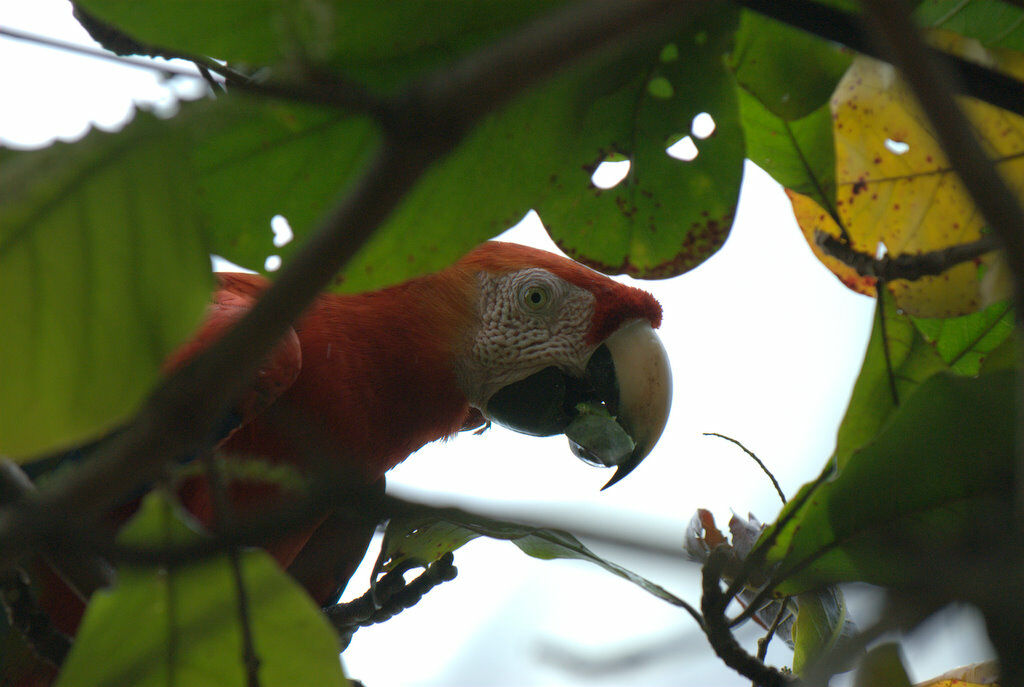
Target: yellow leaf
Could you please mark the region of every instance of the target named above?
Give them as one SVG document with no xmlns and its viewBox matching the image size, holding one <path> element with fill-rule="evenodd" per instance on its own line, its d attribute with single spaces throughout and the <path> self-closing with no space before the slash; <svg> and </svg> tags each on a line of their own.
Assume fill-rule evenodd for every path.
<svg viewBox="0 0 1024 687">
<path fill-rule="evenodd" d="M 918 687 L 998 687 L 998 663 L 994 661 L 986 661 L 957 668 L 931 680 L 914 685 Z"/>
<path fill-rule="evenodd" d="M 831 102 L 837 171 L 837 213 L 855 249 L 875 256 L 881 246 L 891 256 L 933 251 L 979 239 L 984 229 L 983 222 L 955 174 L 915 100 L 891 66 L 864 56 L 857 57 L 837 87 Z M 996 255 L 991 253 L 978 260 L 957 265 L 941 275 L 913 281 L 898 280 L 888 284 L 900 308 L 920 317 L 947 317 L 974 312 L 985 305 L 980 277 Z M 1024 118 L 966 97 L 958 100 L 975 126 L 981 141 L 1012 189 L 1019 194 L 1024 190 Z M 935 41 L 941 48 L 979 60 L 1019 77 L 1024 76 L 1024 54 L 1007 51 L 997 53 L 983 49 L 977 43 L 952 34 L 936 34 Z M 805 235 L 811 237 L 814 230 L 806 225 L 814 211 L 805 209 L 805 201 L 797 199 L 793 204 Z M 826 260 L 826 264 L 850 287 L 863 292 L 843 270 Z M 820 228 L 838 237 L 840 229 L 834 223 Z"/>
<path fill-rule="evenodd" d="M 849 288 L 859 293 L 874 297 L 876 281 L 874 277 L 863 276 L 836 258 L 826 254 L 815 242 L 814 236 L 817 231 L 822 231 L 833 236 L 840 236 L 840 230 L 833 217 L 812 198 L 787 189 L 785 189 L 793 207 L 795 216 L 802 231 L 816 257 Z"/>
</svg>

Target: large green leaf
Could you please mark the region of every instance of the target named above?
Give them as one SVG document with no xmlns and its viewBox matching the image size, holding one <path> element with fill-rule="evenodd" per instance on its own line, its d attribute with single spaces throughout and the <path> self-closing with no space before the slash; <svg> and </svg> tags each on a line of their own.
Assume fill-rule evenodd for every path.
<svg viewBox="0 0 1024 687">
<path fill-rule="evenodd" d="M 928 568 L 913 552 L 931 556 L 975 538 L 978 528 L 1001 528 L 1010 515 L 1013 478 L 1014 417 L 1014 372 L 1002 371 L 976 378 L 964 378 L 945 373 L 931 377 L 909 396 L 874 440 L 852 455 L 835 478 L 821 485 L 809 500 L 800 505 L 809 486 L 790 502 L 797 511 L 769 551 L 769 562 L 778 562 L 779 594 L 790 594 L 841 581 L 864 581 L 881 585 L 911 584 Z"/>
<path fill-rule="evenodd" d="M 288 254 L 296 246 L 274 247 L 269 223 L 274 214 L 287 213 L 298 236 L 306 236 L 364 162 L 378 135 L 368 120 L 317 108 L 224 96 L 213 102 L 183 103 L 181 113 L 169 121 L 142 114 L 119 134 L 92 133 L 83 140 L 38 151 L 3 151 L 0 232 L 0 281 L 6 301 L 0 312 L 0 373 L 5 390 L 0 400 L 0 450 L 18 457 L 74 443 L 104 432 L 130 413 L 157 378 L 162 360 L 198 323 L 212 284 L 208 257 L 211 250 L 242 265 L 261 268 L 270 253 Z"/>
<path fill-rule="evenodd" d="M 836 464 L 841 468 L 852 453 L 872 439 L 883 426 L 897 406 L 921 383 L 934 374 L 946 370 L 963 375 L 976 375 L 989 355 L 1007 341 L 1013 330 L 1013 315 L 1007 303 L 999 303 L 971 315 L 942 319 L 912 318 L 898 311 L 887 290 L 875 318 L 875 322 L 864 361 L 838 434 L 836 452 Z M 884 327 L 880 318 L 883 311 L 885 315 Z"/>
<path fill-rule="evenodd" d="M 837 436 L 835 459 L 840 470 L 853 453 L 873 439 L 902 400 L 906 399 L 916 387 L 930 377 L 946 368 L 944 361 L 914 326 L 909 317 L 898 312 L 887 289 L 876 310 L 875 321 L 863 363 Z"/>
<path fill-rule="evenodd" d="M 222 555 L 192 564 L 165 570 L 119 568 L 116 586 L 94 595 L 59 679 L 58 687 L 85 687 L 105 685 L 216 687 L 247 684 L 242 651 L 242 634 L 237 605 L 237 590 L 228 556 Z M 259 662 L 259 683 L 265 687 L 304 685 L 346 685 L 341 669 L 336 635 L 309 597 L 264 551 L 251 550 L 241 553 L 241 572 L 247 591 L 253 643 Z M 145 499 L 141 512 L 126 526 L 121 538 L 129 542 L 161 545 L 192 542 L 199 536 L 187 529 L 169 503 L 159 495 Z"/>
<path fill-rule="evenodd" d="M 568 532 L 502 521 L 453 508 L 431 508 L 418 505 L 415 513 L 391 519 L 386 530 L 378 569 L 375 573 L 393 569 L 400 564 L 408 562 L 419 565 L 426 565 L 480 536 L 510 541 L 530 556 L 544 560 L 561 559 L 574 559 L 587 561 L 633 583 L 657 597 L 675 605 L 684 605 L 680 599 L 655 583 L 593 553 Z"/>
<path fill-rule="evenodd" d="M 852 55 L 835 44 L 752 11 L 744 11 L 736 37 L 736 45 L 729 61 L 738 85 L 754 97 L 771 114 L 784 120 L 796 120 L 804 118 L 828 103 L 836 84 L 845 72 L 852 59 Z"/>
<path fill-rule="evenodd" d="M 19 458 L 83 441 L 112 427 L 134 409 L 158 377 L 161 361 L 198 323 L 212 284 L 207 245 L 198 208 L 199 188 L 188 159 L 189 129 L 139 112 L 133 122 L 118 135 L 95 131 L 75 144 L 58 143 L 39 151 L 0 150 L 0 352 L 0 453 Z"/>
<path fill-rule="evenodd" d="M 759 100 L 743 89 L 738 89 L 741 119 L 746 140 L 748 158 L 767 172 L 784 187 L 812 198 L 822 207 L 835 214 L 835 160 L 832 131 L 832 117 L 827 103 L 801 119 L 789 121 L 772 114 Z"/>
</svg>

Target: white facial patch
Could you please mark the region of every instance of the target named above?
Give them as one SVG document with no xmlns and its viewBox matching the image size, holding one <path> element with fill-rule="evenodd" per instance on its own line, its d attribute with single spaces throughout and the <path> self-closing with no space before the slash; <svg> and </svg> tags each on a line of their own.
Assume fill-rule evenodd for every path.
<svg viewBox="0 0 1024 687">
<path fill-rule="evenodd" d="M 571 375 L 582 376 L 594 346 L 586 345 L 586 336 L 594 312 L 595 300 L 594 295 L 541 268 L 530 268 L 506 274 L 480 273 L 478 309 L 481 325 L 471 342 L 471 350 L 458 374 L 470 403 L 481 409 L 495 391 L 509 384 L 523 379 L 549 366 L 554 366 Z"/>
</svg>

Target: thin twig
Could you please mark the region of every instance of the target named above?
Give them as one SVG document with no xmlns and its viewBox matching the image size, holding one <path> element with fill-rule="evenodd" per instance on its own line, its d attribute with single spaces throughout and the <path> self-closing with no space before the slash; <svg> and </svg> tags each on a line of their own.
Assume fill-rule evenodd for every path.
<svg viewBox="0 0 1024 687">
<path fill-rule="evenodd" d="M 937 276 L 957 265 L 978 260 L 982 256 L 1000 248 L 999 240 L 993 235 L 989 234 L 969 243 L 954 245 L 944 249 L 917 254 L 887 255 L 879 259 L 870 254 L 858 251 L 828 233 L 818 230 L 814 233 L 814 240 L 824 253 L 839 260 L 862 276 L 875 277 L 882 281 L 905 280 L 912 281 L 931 276 Z"/>
<path fill-rule="evenodd" d="M 779 610 L 765 635 L 757 640 L 758 649 L 756 657 L 759 661 L 763 662 L 766 657 L 769 645 L 772 639 L 777 631 L 788 611 L 789 598 L 782 600 Z"/>
<path fill-rule="evenodd" d="M 149 59 L 133 59 L 117 55 L 104 49 L 91 47 L 16 29 L 0 27 L 0 36 L 48 47 L 75 54 L 117 63 L 124 66 L 156 72 L 166 78 L 174 77 L 197 78 L 203 78 L 195 70 L 162 63 Z"/>
<path fill-rule="evenodd" d="M 175 58 L 194 62 L 196 69 L 192 69 L 159 62 L 155 60 L 125 57 L 100 49 L 68 42 L 14 29 L 0 27 L 0 36 L 33 43 L 84 56 L 110 61 L 124 66 L 156 72 L 166 78 L 175 77 L 209 81 L 203 71 L 214 72 L 224 78 L 226 85 L 251 95 L 322 106 L 333 107 L 354 112 L 362 112 L 379 115 L 384 101 L 360 86 L 337 77 L 328 78 L 324 77 L 306 82 L 261 80 L 254 79 L 213 60 L 199 56 L 180 54 Z"/>
<path fill-rule="evenodd" d="M 782 504 L 786 506 L 787 500 L 783 491 L 779 483 L 774 475 L 760 459 L 750 450 L 737 440 L 722 434 L 713 432 L 704 432 L 703 436 L 714 436 L 731 442 L 743 450 L 748 456 L 754 460 L 764 473 L 769 478 L 781 500 Z"/>
</svg>

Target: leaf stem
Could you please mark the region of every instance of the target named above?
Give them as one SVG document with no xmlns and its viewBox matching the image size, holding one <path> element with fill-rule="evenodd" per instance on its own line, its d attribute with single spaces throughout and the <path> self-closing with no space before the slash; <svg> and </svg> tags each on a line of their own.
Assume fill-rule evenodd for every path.
<svg viewBox="0 0 1024 687">
<path fill-rule="evenodd" d="M 900 399 L 896 379 L 895 371 L 893 367 L 889 342 L 888 330 L 885 307 L 886 292 L 884 279 L 879 278 L 876 284 L 877 308 L 876 307 L 881 342 L 886 369 L 888 384 L 894 407 L 900 406 Z"/>
</svg>

